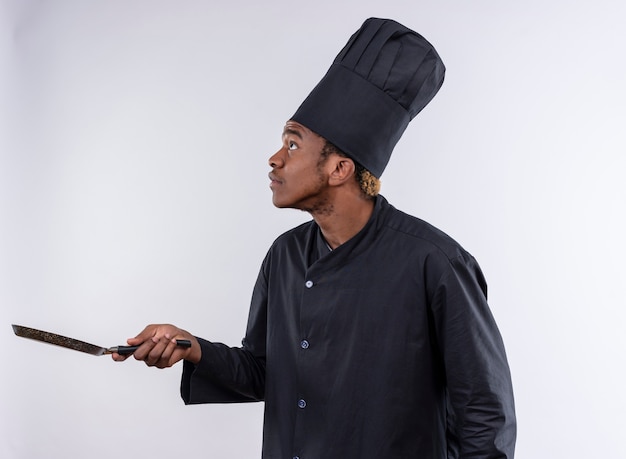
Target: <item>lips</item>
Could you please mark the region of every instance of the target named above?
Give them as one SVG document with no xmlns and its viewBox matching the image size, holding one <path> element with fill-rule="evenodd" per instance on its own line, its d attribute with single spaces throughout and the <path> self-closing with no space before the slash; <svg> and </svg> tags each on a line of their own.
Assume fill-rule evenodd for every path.
<svg viewBox="0 0 626 459">
<path fill-rule="evenodd" d="M 270 184 L 270 188 L 274 187 L 274 186 L 282 184 L 282 182 L 274 173 L 270 172 L 268 175 L 269 178 L 271 182 Z"/>
</svg>

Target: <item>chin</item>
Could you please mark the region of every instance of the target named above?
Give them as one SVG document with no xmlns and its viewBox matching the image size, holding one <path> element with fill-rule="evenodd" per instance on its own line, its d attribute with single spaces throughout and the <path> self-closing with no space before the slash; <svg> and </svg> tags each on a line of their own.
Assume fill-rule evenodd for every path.
<svg viewBox="0 0 626 459">
<path fill-rule="evenodd" d="M 281 209 L 294 209 L 305 210 L 300 206 L 295 203 L 287 202 L 283 202 L 273 199 L 272 202 L 275 207 Z"/>
<path fill-rule="evenodd" d="M 290 207 L 288 203 L 284 201 L 282 201 L 274 196 L 272 198 L 272 202 L 275 207 L 278 208 L 288 208 Z"/>
<path fill-rule="evenodd" d="M 296 196 L 291 198 L 283 196 L 282 199 L 275 192 L 272 197 L 272 203 L 276 208 L 287 209 L 285 208 L 300 210 L 308 212 L 318 207 L 316 204 L 320 204 L 316 200 L 308 199 L 301 199 Z"/>
</svg>

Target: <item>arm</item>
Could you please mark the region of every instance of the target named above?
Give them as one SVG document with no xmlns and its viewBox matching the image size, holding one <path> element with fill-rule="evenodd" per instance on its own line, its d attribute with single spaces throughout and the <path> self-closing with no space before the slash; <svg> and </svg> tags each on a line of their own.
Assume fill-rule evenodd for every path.
<svg viewBox="0 0 626 459">
<path fill-rule="evenodd" d="M 188 361 L 184 361 L 181 385 L 181 396 L 186 404 L 213 403 L 227 403 L 260 401 L 264 399 L 265 379 L 265 359 L 254 356 L 250 351 L 243 348 L 229 347 L 220 343 L 213 343 L 199 338 L 198 341 L 203 351 L 201 361 L 197 364 Z"/>
<path fill-rule="evenodd" d="M 220 343 L 212 343 L 204 339 L 195 337 L 188 332 L 168 324 L 148 325 L 138 336 L 127 340 L 129 345 L 138 345 L 139 347 L 132 355 L 136 360 L 143 361 L 148 365 L 163 369 L 171 366 L 184 359 L 181 392 L 185 403 L 229 402 L 257 401 L 263 399 L 264 385 L 264 358 L 257 358 L 244 348 L 232 348 Z M 189 339 L 193 345 L 188 349 L 182 349 L 176 345 L 175 339 Z M 111 357 L 117 361 L 122 361 L 129 357 L 115 353 Z"/>
<path fill-rule="evenodd" d="M 198 338 L 186 331 L 171 325 L 149 325 L 137 336 L 127 340 L 128 344 L 140 346 L 133 355 L 136 360 L 144 361 L 147 365 L 162 368 L 170 367 L 184 359 L 181 387 L 181 396 L 186 404 L 220 402 L 239 402 L 263 400 L 265 388 L 265 348 L 267 291 L 264 272 L 261 270 L 254 291 L 246 335 L 240 348 L 232 347 Z M 190 349 L 182 349 L 176 346 L 175 339 L 189 339 L 193 343 Z M 113 353 L 112 358 L 117 361 L 122 361 L 129 357 Z"/>
<path fill-rule="evenodd" d="M 486 283 L 478 265 L 472 257 L 466 254 L 451 261 L 442 274 L 433 298 L 432 307 L 438 343 L 443 359 L 445 369 L 448 401 L 448 427 L 449 449 L 456 452 L 458 458 L 489 459 L 512 459 L 514 454 L 516 424 L 511 379 L 503 343 L 494 319 L 487 304 Z"/>
<path fill-rule="evenodd" d="M 266 332 L 267 328 L 267 286 L 264 268 L 262 268 L 254 288 L 248 320 L 246 335 L 242 343 L 242 347 L 232 348 L 220 343 L 213 343 L 199 338 L 198 342 L 203 354 L 201 360 L 196 363 L 186 361 L 184 365 L 181 386 L 181 396 L 186 404 L 220 402 L 224 403 L 254 401 L 264 400 L 265 390 Z"/>
</svg>

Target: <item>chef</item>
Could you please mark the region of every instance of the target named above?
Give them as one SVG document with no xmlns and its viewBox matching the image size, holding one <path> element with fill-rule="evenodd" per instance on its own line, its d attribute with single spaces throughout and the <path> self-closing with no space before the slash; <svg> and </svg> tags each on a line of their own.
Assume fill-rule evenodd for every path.
<svg viewBox="0 0 626 459">
<path fill-rule="evenodd" d="M 371 18 L 351 37 L 326 74 L 283 128 L 281 148 L 269 158 L 271 191 L 274 206 L 308 211 L 313 219 L 279 236 L 265 255 L 253 292 L 247 328 L 241 347 L 232 347 L 197 337 L 172 325 L 151 325 L 127 343 L 140 346 L 133 357 L 162 369 L 183 360 L 181 394 L 186 404 L 265 401 L 263 458 L 335 459 L 450 458 L 513 458 L 516 427 L 511 379 L 502 339 L 487 303 L 487 285 L 476 260 L 449 236 L 423 221 L 397 210 L 378 192 L 382 175 L 393 149 L 411 120 L 429 103 L 443 83 L 445 67 L 432 45 L 417 33 L 392 20 Z M 190 349 L 176 347 L 176 338 L 192 340 Z M 113 354 L 115 361 L 126 357 Z"/>
</svg>

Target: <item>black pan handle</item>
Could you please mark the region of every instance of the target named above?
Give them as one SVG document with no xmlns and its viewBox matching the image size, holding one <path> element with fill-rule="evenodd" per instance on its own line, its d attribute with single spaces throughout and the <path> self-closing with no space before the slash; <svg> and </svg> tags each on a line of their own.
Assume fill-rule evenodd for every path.
<svg viewBox="0 0 626 459">
<path fill-rule="evenodd" d="M 108 351 L 111 353 L 115 352 L 121 355 L 129 355 L 134 353 L 140 346 L 118 346 L 109 349 Z M 191 341 L 189 340 L 177 339 L 176 342 L 177 346 L 184 348 L 191 348 Z"/>
</svg>

